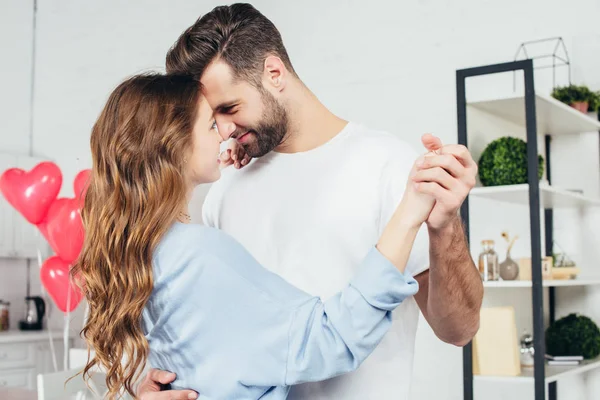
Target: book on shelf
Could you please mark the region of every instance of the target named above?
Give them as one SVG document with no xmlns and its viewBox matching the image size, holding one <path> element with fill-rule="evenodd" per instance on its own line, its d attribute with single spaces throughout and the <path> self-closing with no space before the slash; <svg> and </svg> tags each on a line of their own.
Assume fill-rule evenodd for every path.
<svg viewBox="0 0 600 400">
<path fill-rule="evenodd" d="M 583 356 L 579 355 L 559 356 L 545 355 L 545 357 L 549 366 L 576 366 L 580 364 L 583 360 Z"/>
<path fill-rule="evenodd" d="M 547 354 L 546 353 L 545 357 L 547 360 L 558 361 L 583 361 L 584 357 L 582 355 L 578 355 L 558 356 L 554 356 Z"/>
<path fill-rule="evenodd" d="M 581 361 L 577 360 L 548 360 L 547 363 L 550 366 L 575 366 L 580 365 Z"/>
</svg>

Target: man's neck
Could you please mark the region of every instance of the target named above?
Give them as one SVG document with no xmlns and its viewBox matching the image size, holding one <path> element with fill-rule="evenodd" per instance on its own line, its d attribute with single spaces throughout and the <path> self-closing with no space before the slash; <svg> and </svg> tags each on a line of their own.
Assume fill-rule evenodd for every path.
<svg viewBox="0 0 600 400">
<path fill-rule="evenodd" d="M 298 93 L 292 97 L 294 99 L 287 104 L 289 123 L 288 133 L 283 143 L 274 150 L 283 153 L 293 153 L 309 151 L 326 143 L 334 137 L 346 126 L 347 122 L 331 113 L 317 98 L 308 88 L 298 82 L 293 89 Z"/>
</svg>

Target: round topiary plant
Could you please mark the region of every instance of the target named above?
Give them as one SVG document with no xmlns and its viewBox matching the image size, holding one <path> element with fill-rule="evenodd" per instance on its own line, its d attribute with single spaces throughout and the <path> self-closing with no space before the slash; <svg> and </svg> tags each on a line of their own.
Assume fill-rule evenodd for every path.
<svg viewBox="0 0 600 400">
<path fill-rule="evenodd" d="M 491 142 L 484 150 L 478 162 L 480 182 L 485 186 L 495 186 L 528 183 L 527 172 L 527 143 L 521 139 L 512 137 L 502 137 Z M 538 154 L 538 179 L 541 179 L 544 171 L 544 160 L 542 156 Z"/>
<path fill-rule="evenodd" d="M 575 314 L 571 314 L 556 321 L 546 331 L 546 352 L 551 355 L 556 356 L 577 355 L 581 355 L 586 359 L 592 359 L 600 355 L 600 329 L 590 318 Z"/>
</svg>

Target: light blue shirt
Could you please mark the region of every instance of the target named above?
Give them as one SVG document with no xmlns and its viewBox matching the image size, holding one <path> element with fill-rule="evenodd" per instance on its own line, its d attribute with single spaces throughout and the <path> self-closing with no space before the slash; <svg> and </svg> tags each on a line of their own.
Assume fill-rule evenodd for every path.
<svg viewBox="0 0 600 400">
<path fill-rule="evenodd" d="M 326 379 L 355 370 L 375 348 L 391 325 L 391 312 L 406 298 L 417 293 L 418 285 L 413 278 L 402 274 L 374 248 L 367 254 L 353 279 L 345 289 L 325 302 L 300 290 L 264 268 L 232 237 L 214 228 L 176 223 L 163 238 L 154 255 L 154 289 L 143 313 L 143 324 L 150 348 L 149 362 L 152 367 L 175 372 L 178 376 L 171 386 L 175 389 L 193 389 L 204 399 L 286 399 L 290 385 Z"/>
</svg>

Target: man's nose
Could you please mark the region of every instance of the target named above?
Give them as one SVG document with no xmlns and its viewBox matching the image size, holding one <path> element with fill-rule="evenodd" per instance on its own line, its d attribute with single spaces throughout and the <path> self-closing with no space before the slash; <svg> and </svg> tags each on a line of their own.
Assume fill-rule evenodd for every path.
<svg viewBox="0 0 600 400">
<path fill-rule="evenodd" d="M 232 122 L 217 122 L 217 124 L 218 132 L 225 142 L 229 139 L 235 130 L 236 129 L 236 125 Z"/>
</svg>

